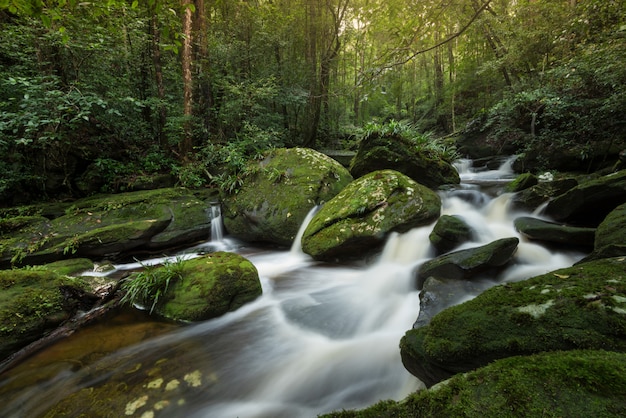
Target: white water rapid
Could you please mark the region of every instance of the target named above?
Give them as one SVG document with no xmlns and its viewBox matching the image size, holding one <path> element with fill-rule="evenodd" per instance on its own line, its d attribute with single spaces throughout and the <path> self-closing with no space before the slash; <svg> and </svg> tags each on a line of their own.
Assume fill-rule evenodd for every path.
<svg viewBox="0 0 626 418">
<path fill-rule="evenodd" d="M 253 418 L 308 418 L 335 410 L 364 407 L 384 399 L 401 399 L 423 385 L 405 370 L 400 359 L 399 340 L 415 321 L 419 312 L 419 293 L 414 287 L 415 269 L 432 255 L 428 237 L 433 224 L 401 234 L 392 234 L 376 261 L 341 266 L 316 263 L 300 251 L 298 236 L 291 251 L 279 251 L 246 248 L 229 242 L 229 247 L 244 254 L 257 268 L 262 281 L 263 295 L 240 309 L 216 319 L 187 326 L 110 353 L 88 365 L 67 360 L 54 366 L 54 372 L 44 379 L 28 378 L 35 372 L 26 367 L 7 377 L 0 376 L 0 386 L 22 379 L 32 381 L 0 407 L 0 415 L 6 417 L 38 416 L 73 393 L 88 393 L 106 404 L 119 403 L 128 415 L 180 417 Z M 499 238 L 519 236 L 512 226 L 515 215 L 508 210 L 508 194 L 495 197 L 482 193 L 476 185 L 442 194 L 443 213 L 460 215 L 477 230 L 475 240 L 464 247 L 481 245 Z M 570 265 L 584 255 L 573 252 L 553 252 L 521 238 L 515 263 L 500 276 L 483 278 L 488 285 L 519 280 Z M 460 174 L 479 182 L 481 173 L 464 171 Z M 122 389 L 104 394 L 97 389 L 106 385 Z M 131 386 L 142 388 L 146 395 L 130 395 Z M 482 171 L 489 180 L 498 178 L 496 172 Z M 197 256 L 192 250 L 185 257 Z M 476 295 L 459 295 L 470 298 Z"/>
</svg>

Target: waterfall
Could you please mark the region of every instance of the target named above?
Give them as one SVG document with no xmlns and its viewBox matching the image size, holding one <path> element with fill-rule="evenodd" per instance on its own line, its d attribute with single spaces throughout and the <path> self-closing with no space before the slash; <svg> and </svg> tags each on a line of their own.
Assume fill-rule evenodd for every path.
<svg viewBox="0 0 626 418">
<path fill-rule="evenodd" d="M 296 255 L 303 255 L 301 243 L 302 237 L 308 225 L 314 216 L 321 207 L 320 205 L 316 205 L 308 212 L 300 227 L 292 244 L 291 249 L 291 254 Z"/>
<path fill-rule="evenodd" d="M 222 216 L 221 211 L 221 206 L 219 202 L 212 202 L 210 207 L 211 219 L 211 242 L 219 242 L 223 241 L 224 237 Z"/>
</svg>

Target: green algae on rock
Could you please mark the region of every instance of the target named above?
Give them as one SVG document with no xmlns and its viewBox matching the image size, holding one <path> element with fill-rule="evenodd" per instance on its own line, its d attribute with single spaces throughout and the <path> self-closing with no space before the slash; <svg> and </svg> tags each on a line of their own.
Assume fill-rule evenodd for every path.
<svg viewBox="0 0 626 418">
<path fill-rule="evenodd" d="M 444 310 L 433 318 L 429 325 L 407 331 L 400 344 L 403 363 L 408 370 L 429 386 L 458 373 L 465 372 L 483 366 L 496 359 L 545 351 L 584 349 L 602 349 L 626 352 L 626 257 L 601 260 L 559 270 L 516 283 L 508 283 L 491 288 L 470 301 Z"/>
<path fill-rule="evenodd" d="M 171 277 L 167 277 L 162 281 L 163 285 L 158 288 L 145 288 L 149 294 L 143 291 L 138 296 L 143 300 L 132 300 L 148 307 L 152 306 L 155 313 L 166 318 L 182 322 L 201 321 L 219 316 L 227 312 L 235 310 L 261 295 L 262 290 L 257 270 L 251 262 L 242 256 L 234 253 L 224 252 L 216 252 L 197 258 L 180 262 L 176 267 L 176 273 Z M 170 274 L 172 270 L 162 266 L 155 268 L 151 275 L 147 276 L 138 273 L 128 278 L 128 282 L 132 284 L 132 280 L 158 280 L 160 274 L 165 275 Z"/>
<path fill-rule="evenodd" d="M 274 149 L 263 161 L 252 163 L 250 170 L 253 174 L 247 176 L 241 188 L 235 193 L 223 194 L 223 215 L 225 227 L 229 234 L 246 241 L 263 241 L 286 246 L 291 245 L 305 217 L 312 208 L 331 199 L 351 181 L 352 177 L 345 167 L 326 155 L 307 148 Z"/>
<path fill-rule="evenodd" d="M 439 216 L 442 202 L 436 193 L 405 175 L 393 170 L 381 170 L 366 175 L 354 181 L 328 202 L 317 212 L 305 230 L 302 240 L 303 251 L 317 259 L 330 259 L 342 255 L 350 256 L 359 255 L 377 248 L 382 244 L 390 232 L 405 232 L 415 227 L 426 225 L 435 221 Z"/>
<path fill-rule="evenodd" d="M 79 297 L 89 290 L 89 286 L 84 280 L 60 275 L 52 271 L 44 269 L 36 270 L 19 270 L 0 270 L 0 360 L 10 355 L 53 330 L 61 323 L 69 318 L 78 310 L 90 309 L 85 304 L 86 300 Z"/>
<path fill-rule="evenodd" d="M 422 390 L 412 394 L 400 401 L 384 401 L 362 410 L 337 412 L 321 416 L 327 418 L 333 418 L 450 417 L 619 417 L 626 416 L 626 354 L 599 350 L 574 350 L 541 353 L 528 356 L 519 356 L 498 360 L 474 371 L 457 375 L 427 390 Z"/>
</svg>

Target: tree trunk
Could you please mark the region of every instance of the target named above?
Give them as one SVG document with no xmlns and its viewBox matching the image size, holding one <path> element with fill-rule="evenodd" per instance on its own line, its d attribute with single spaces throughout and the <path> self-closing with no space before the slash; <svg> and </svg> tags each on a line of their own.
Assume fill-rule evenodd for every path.
<svg viewBox="0 0 626 418">
<path fill-rule="evenodd" d="M 192 66 L 192 25 L 193 21 L 192 16 L 192 8 L 193 4 L 191 0 L 181 0 L 183 8 L 183 17 L 182 24 L 183 40 L 181 60 L 182 64 L 183 88 L 183 115 L 185 116 L 183 137 L 179 145 L 180 154 L 183 160 L 187 160 L 192 150 L 192 137 L 191 118 L 193 114 L 193 89 Z"/>
<path fill-rule="evenodd" d="M 159 102 L 157 106 L 158 120 L 157 118 L 156 135 L 161 149 L 165 150 L 167 147 L 167 140 L 164 134 L 164 129 L 167 118 L 167 110 L 165 106 L 165 89 L 163 80 L 163 76 L 161 54 L 160 44 L 161 34 L 158 22 L 158 16 L 156 11 L 153 7 L 151 20 L 152 58 L 154 70 L 155 80 Z"/>
</svg>

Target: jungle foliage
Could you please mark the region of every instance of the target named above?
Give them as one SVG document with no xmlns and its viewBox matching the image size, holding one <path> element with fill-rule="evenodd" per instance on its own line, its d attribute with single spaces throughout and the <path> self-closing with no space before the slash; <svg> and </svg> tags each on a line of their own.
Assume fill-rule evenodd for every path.
<svg viewBox="0 0 626 418">
<path fill-rule="evenodd" d="M 451 1 L 361 0 L 108 0 L 96 2 L 25 0 L 0 0 L 0 200 L 7 205 L 45 197 L 74 196 L 133 189 L 140 178 L 161 174 L 182 185 L 236 188 L 247 159 L 257 158 L 272 147 L 352 148 L 371 123 L 382 125 L 398 120 L 434 138 L 463 130 L 470 122 L 493 141 L 513 143 L 520 152 L 531 153 L 546 146 L 577 152 L 583 160 L 601 145 L 623 140 L 626 109 L 626 21 L 624 0 L 455 0 Z"/>
</svg>

